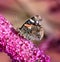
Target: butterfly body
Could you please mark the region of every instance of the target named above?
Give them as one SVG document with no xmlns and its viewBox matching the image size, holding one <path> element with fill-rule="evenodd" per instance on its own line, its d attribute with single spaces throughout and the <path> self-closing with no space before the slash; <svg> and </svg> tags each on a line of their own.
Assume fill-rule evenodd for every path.
<svg viewBox="0 0 60 62">
<path fill-rule="evenodd" d="M 35 41 L 33 40 L 40 41 L 41 40 L 44 34 L 44 31 L 41 25 L 41 23 L 42 19 L 37 19 L 37 17 L 33 17 L 29 19 L 19 28 L 19 33 L 27 39 L 30 40 Z"/>
</svg>

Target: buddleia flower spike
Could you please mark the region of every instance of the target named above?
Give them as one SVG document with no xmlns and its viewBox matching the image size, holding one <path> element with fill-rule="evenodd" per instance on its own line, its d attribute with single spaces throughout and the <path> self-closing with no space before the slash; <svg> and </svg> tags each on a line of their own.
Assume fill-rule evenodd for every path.
<svg viewBox="0 0 60 62">
<path fill-rule="evenodd" d="M 50 62 L 50 60 L 49 56 L 45 55 L 43 51 L 42 51 L 38 48 L 30 41 L 26 39 L 22 36 L 18 34 L 18 33 L 11 24 L 8 20 L 1 16 L 0 17 L 0 51 L 2 52 L 3 51 L 11 57 L 12 61 L 13 62 Z"/>
</svg>

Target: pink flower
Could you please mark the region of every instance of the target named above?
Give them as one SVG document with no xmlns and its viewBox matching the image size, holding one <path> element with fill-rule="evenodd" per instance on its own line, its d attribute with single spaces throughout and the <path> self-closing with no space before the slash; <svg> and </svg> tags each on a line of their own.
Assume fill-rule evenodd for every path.
<svg viewBox="0 0 60 62">
<path fill-rule="evenodd" d="M 16 30 L 14 28 L 11 23 L 6 20 L 8 19 L 3 18 L 5 17 L 0 16 L 0 50 L 2 50 L 8 54 L 12 59 L 12 62 L 50 62 L 50 60 L 48 56 L 43 53 L 43 51 L 40 51 L 38 47 L 37 49 L 34 44 L 30 41 L 26 39 L 22 36 L 20 36 Z"/>
</svg>

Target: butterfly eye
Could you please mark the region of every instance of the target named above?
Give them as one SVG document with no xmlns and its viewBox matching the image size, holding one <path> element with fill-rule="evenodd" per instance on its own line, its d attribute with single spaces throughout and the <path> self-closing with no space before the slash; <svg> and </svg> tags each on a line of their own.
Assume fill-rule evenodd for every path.
<svg viewBox="0 0 60 62">
<path fill-rule="evenodd" d="M 44 34 L 44 31 L 41 25 L 41 22 L 42 20 L 40 16 L 35 16 L 33 17 L 32 17 L 25 22 L 19 29 L 20 36 L 21 35 L 25 37 L 25 38 L 29 40 L 34 41 L 34 40 L 39 41 L 43 38 Z"/>
</svg>

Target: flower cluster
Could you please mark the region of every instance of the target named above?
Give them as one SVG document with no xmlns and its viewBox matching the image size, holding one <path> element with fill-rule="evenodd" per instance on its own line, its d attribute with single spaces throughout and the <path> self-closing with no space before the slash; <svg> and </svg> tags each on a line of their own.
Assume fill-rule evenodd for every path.
<svg viewBox="0 0 60 62">
<path fill-rule="evenodd" d="M 35 45 L 30 41 L 26 39 L 22 36 L 18 34 L 18 33 L 14 28 L 11 23 L 6 20 L 8 19 L 3 18 L 5 17 L 0 16 L 0 51 L 4 51 L 5 52 L 11 57 L 12 61 L 13 62 L 50 62 L 50 60 L 48 56 L 43 53 L 43 51 L 40 51 L 39 48 L 35 47 Z"/>
</svg>

